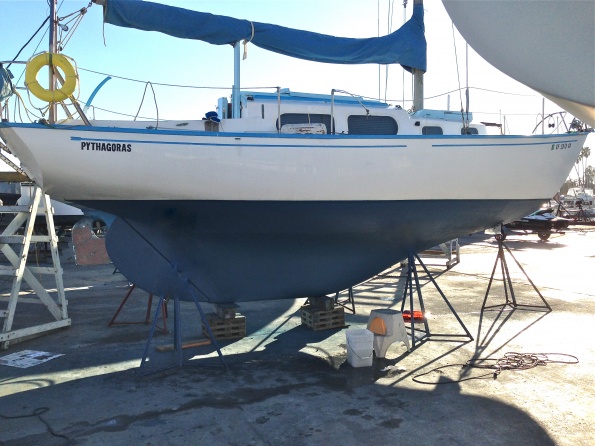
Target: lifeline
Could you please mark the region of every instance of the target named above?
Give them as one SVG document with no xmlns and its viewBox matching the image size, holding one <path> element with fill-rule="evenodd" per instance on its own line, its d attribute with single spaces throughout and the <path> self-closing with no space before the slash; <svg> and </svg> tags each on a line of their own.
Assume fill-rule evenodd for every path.
<svg viewBox="0 0 595 446">
<path fill-rule="evenodd" d="M 132 152 L 132 144 L 109 143 L 99 142 L 89 142 L 81 141 L 81 150 L 107 151 L 116 152 Z"/>
</svg>

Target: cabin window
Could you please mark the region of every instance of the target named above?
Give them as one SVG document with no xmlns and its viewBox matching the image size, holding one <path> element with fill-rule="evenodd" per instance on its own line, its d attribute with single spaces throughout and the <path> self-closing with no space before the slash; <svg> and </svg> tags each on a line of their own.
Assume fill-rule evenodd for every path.
<svg viewBox="0 0 595 446">
<path fill-rule="evenodd" d="M 319 114 L 297 113 L 285 113 L 281 115 L 281 125 L 292 124 L 301 124 L 320 123 L 325 124 L 327 130 L 327 134 L 331 132 L 331 119 L 330 115 L 326 114 Z M 279 122 L 277 119 L 276 125 L 279 130 Z"/>
<path fill-rule="evenodd" d="M 479 133 L 477 128 L 474 128 L 471 127 L 467 128 L 461 128 L 461 134 L 463 135 L 467 134 L 468 135 L 476 135 Z"/>
<path fill-rule="evenodd" d="M 424 126 L 422 129 L 422 134 L 425 135 L 443 135 L 443 131 L 441 127 L 437 126 Z"/>
<path fill-rule="evenodd" d="M 387 116 L 354 115 L 348 117 L 348 134 L 373 135 L 394 135 L 398 133 L 398 125 L 394 118 Z"/>
</svg>

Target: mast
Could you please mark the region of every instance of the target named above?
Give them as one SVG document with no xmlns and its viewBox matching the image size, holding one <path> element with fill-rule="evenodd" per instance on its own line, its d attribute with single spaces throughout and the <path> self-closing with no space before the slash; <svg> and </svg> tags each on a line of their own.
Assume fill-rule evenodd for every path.
<svg viewBox="0 0 595 446">
<path fill-rule="evenodd" d="M 424 106 L 423 103 L 424 96 L 423 85 L 423 76 L 424 72 L 419 69 L 415 68 L 412 70 L 414 78 L 414 92 L 413 107 L 415 111 L 422 110 Z M 414 0 L 414 7 L 419 4 L 423 6 L 423 0 Z"/>
<path fill-rule="evenodd" d="M 234 44 L 234 83 L 232 89 L 232 118 L 236 119 L 240 117 L 240 84 L 241 80 L 240 75 L 240 40 Z"/>
<path fill-rule="evenodd" d="M 49 36 L 49 55 L 57 53 L 57 0 L 50 0 L 50 13 Z M 54 102 L 49 102 L 49 120 L 50 124 L 54 124 L 56 122 L 57 114 L 57 104 Z M 56 79 L 51 63 L 49 66 L 49 88 L 51 92 L 55 89 Z"/>
</svg>

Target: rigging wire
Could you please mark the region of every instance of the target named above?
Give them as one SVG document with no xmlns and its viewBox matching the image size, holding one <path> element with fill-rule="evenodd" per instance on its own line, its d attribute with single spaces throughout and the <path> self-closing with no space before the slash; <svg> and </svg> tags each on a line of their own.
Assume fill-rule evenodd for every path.
<svg viewBox="0 0 595 446">
<path fill-rule="evenodd" d="M 466 87 L 466 88 L 489 92 L 494 93 L 506 95 L 518 96 L 527 97 L 539 97 L 539 95 L 533 94 L 528 94 L 514 93 L 506 92 L 478 87 Z M 423 98 L 426 99 L 433 99 L 442 96 L 450 94 L 455 92 L 459 92 L 463 89 L 460 86 L 459 88 L 447 92 L 432 96 Z"/>
<path fill-rule="evenodd" d="M 394 12 L 394 0 L 389 0 L 388 5 L 389 6 L 387 16 L 388 23 L 387 24 L 387 34 L 390 34 L 392 31 L 392 27 Z M 385 91 L 384 100 L 386 103 L 387 97 L 388 86 L 389 70 L 389 66 L 388 63 L 385 67 L 385 87 L 384 85 Z M 406 5 L 406 0 L 405 3 Z"/>
<path fill-rule="evenodd" d="M 66 46 L 74 35 L 74 34 L 92 3 L 87 7 L 63 17 L 59 17 L 58 20 L 60 33 L 58 38 L 58 42 L 60 46 L 61 52 Z M 68 17 L 72 17 L 68 21 L 64 22 Z"/>
<path fill-rule="evenodd" d="M 115 75 L 104 72 L 79 67 L 78 70 L 127 81 L 145 84 L 150 83 L 154 86 L 181 88 L 204 90 L 230 90 L 232 87 L 203 86 L 176 84 L 156 82 Z M 533 97 L 537 95 L 514 93 L 478 87 L 469 87 L 469 89 L 504 95 L 509 95 L 523 97 Z M 448 95 L 455 92 L 461 92 L 462 87 L 432 96 L 425 97 L 426 100 L 434 99 L 439 97 Z M 133 117 L 134 115 L 112 111 L 101 107 L 91 106 L 95 109 L 123 116 Z M 357 95 L 341 90 L 336 91 L 349 94 L 352 96 L 357 96 L 367 100 L 377 100 L 377 98 L 370 97 L 362 95 Z M 412 99 L 392 99 L 388 98 L 385 103 L 398 103 L 402 101 L 412 102 Z M 263 89 L 270 89 L 276 87 L 268 86 L 245 87 L 250 90 Z M 527 116 L 534 115 L 529 113 L 522 113 L 518 114 L 508 114 L 510 115 Z M 491 114 L 487 112 L 480 112 L 483 114 Z M 144 119 L 155 119 L 153 118 L 146 118 L 140 117 Z"/>
<path fill-rule="evenodd" d="M 182 88 L 201 89 L 224 90 L 231 90 L 233 87 L 210 87 L 198 86 L 175 84 L 161 83 L 131 78 L 110 74 L 103 72 L 83 68 L 79 68 L 80 71 L 85 71 L 90 73 L 97 74 L 104 76 L 109 76 L 113 78 L 118 79 L 134 82 L 145 84 L 148 82 L 150 82 L 154 85 L 158 86 L 173 87 Z M 245 87 L 248 89 L 260 89 L 277 88 L 272 86 L 267 87 Z"/>
<path fill-rule="evenodd" d="M 455 56 L 455 61 L 457 76 L 457 80 L 459 88 L 458 88 L 461 107 L 461 115 L 463 123 L 463 127 L 465 127 L 464 111 L 461 92 L 461 85 L 459 67 L 457 51 L 455 35 L 455 31 L 454 22 L 451 21 L 452 34 L 453 38 L 453 44 Z"/>
<path fill-rule="evenodd" d="M 7 66 L 7 70 L 11 65 L 13 61 L 14 62 L 29 43 L 34 39 L 37 34 L 48 21 L 51 17 L 49 15 L 42 23 L 39 27 L 30 38 L 21 48 L 12 60 Z"/>
</svg>

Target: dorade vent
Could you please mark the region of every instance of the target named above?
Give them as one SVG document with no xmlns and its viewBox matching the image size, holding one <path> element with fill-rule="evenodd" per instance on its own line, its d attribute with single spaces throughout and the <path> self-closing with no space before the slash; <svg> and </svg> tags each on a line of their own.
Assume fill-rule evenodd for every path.
<svg viewBox="0 0 595 446">
<path fill-rule="evenodd" d="M 349 134 L 370 135 L 396 135 L 398 132 L 398 125 L 394 118 L 387 116 L 354 115 L 353 115 L 348 117 L 348 130 Z"/>
</svg>

